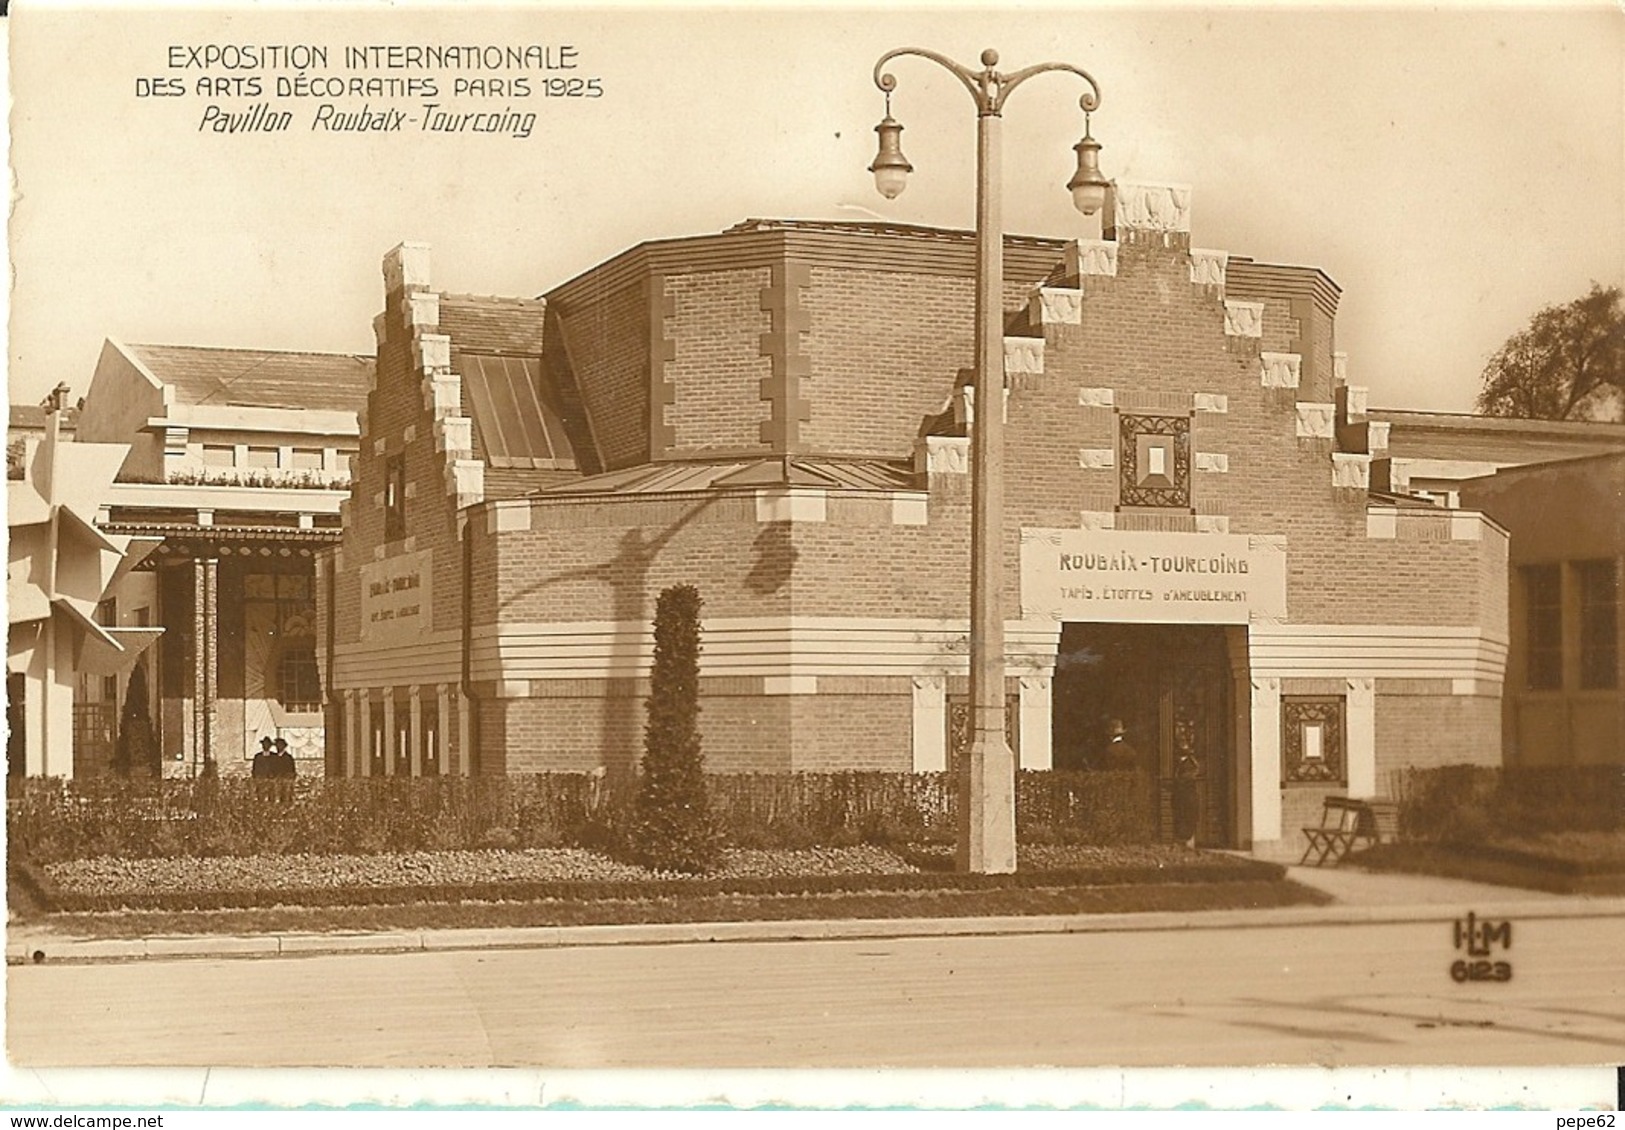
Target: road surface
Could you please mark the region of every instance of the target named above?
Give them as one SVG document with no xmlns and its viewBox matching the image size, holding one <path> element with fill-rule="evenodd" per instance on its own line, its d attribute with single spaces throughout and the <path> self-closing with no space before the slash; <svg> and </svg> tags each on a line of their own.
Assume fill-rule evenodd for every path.
<svg viewBox="0 0 1625 1130">
<path fill-rule="evenodd" d="M 1625 926 L 1619 918 L 1546 919 L 1515 923 L 1509 983 L 1455 983 L 1451 917 L 1431 923 L 1335 924 L 1058 935 L 690 944 L 28 966 L 8 969 L 8 1048 L 14 1065 L 140 1065 L 625 1068 L 1126 1066 L 1287 1064 L 1341 1066 L 1389 1064 L 1564 1065 L 1615 1063 L 1625 1056 Z"/>
</svg>

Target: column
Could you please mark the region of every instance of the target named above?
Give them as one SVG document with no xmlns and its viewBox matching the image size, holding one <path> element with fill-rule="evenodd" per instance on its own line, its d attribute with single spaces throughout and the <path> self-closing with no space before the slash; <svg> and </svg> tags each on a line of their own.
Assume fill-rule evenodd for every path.
<svg viewBox="0 0 1625 1130">
<path fill-rule="evenodd" d="M 1255 846 L 1264 841 L 1278 841 L 1282 838 L 1280 680 L 1276 678 L 1255 678 L 1251 680 L 1252 726 L 1252 833 Z"/>
<path fill-rule="evenodd" d="M 342 694 L 345 714 L 345 776 L 353 778 L 362 776 L 365 768 L 366 740 L 366 731 L 363 715 L 365 704 L 365 692 L 347 688 Z"/>
<path fill-rule="evenodd" d="M 382 735 L 383 749 L 384 777 L 394 776 L 396 755 L 395 744 L 396 740 L 395 729 L 395 696 L 393 687 L 383 687 L 382 691 L 383 697 L 383 731 Z"/>
<path fill-rule="evenodd" d="M 1019 703 L 1020 748 L 1020 768 L 1025 769 L 1053 769 L 1052 738 L 1052 679 L 1049 675 L 1032 674 L 1021 677 Z"/>
<path fill-rule="evenodd" d="M 450 724 L 450 689 L 447 683 L 441 683 L 436 686 L 437 709 L 437 725 L 436 729 L 439 759 L 439 773 L 448 774 L 451 769 L 449 758 L 448 728 Z"/>
<path fill-rule="evenodd" d="M 217 649 L 218 617 L 217 599 L 218 559 L 203 556 L 193 561 L 194 597 L 193 620 L 193 668 L 192 691 L 194 716 L 192 760 L 194 773 L 201 773 L 204 765 L 215 758 L 214 726 L 217 690 Z"/>
<path fill-rule="evenodd" d="M 1375 752 L 1375 710 L 1374 679 L 1368 678 L 1347 679 L 1346 712 L 1348 796 L 1358 798 L 1367 798 L 1377 795 Z"/>
<path fill-rule="evenodd" d="M 939 674 L 913 677 L 912 746 L 912 767 L 914 772 L 941 772 L 946 769 L 947 749 L 945 681 Z"/>
<path fill-rule="evenodd" d="M 470 715 L 471 700 L 460 688 L 457 695 L 457 722 L 459 769 L 459 775 L 470 776 L 472 771 L 472 729 Z"/>
<path fill-rule="evenodd" d="M 70 629 L 63 627 L 54 614 L 44 619 L 25 680 L 24 698 L 25 768 L 29 776 L 73 777 L 73 724 L 74 678 L 72 670 Z"/>
<path fill-rule="evenodd" d="M 410 704 L 409 709 L 409 746 L 410 776 L 415 778 L 422 776 L 423 750 L 421 687 L 415 684 L 409 687 Z"/>
</svg>

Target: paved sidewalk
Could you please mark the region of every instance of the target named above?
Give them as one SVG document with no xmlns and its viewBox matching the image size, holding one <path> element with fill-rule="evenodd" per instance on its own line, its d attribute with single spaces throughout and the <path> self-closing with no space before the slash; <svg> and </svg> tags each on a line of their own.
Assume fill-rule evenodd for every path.
<svg viewBox="0 0 1625 1130">
<path fill-rule="evenodd" d="M 1365 872 L 1357 870 L 1290 867 L 1287 877 L 1331 894 L 1336 901 L 1328 905 L 1242 910 L 965 918 L 868 919 L 600 926 L 414 930 L 388 932 L 170 936 L 129 939 L 75 937 L 35 926 L 12 924 L 7 928 L 7 963 L 313 956 L 323 954 L 385 953 L 596 946 L 982 935 L 1015 935 L 1286 927 L 1346 923 L 1408 922 L 1452 919 L 1469 911 L 1510 919 L 1625 917 L 1625 897 L 1570 896 L 1425 876 Z"/>
</svg>

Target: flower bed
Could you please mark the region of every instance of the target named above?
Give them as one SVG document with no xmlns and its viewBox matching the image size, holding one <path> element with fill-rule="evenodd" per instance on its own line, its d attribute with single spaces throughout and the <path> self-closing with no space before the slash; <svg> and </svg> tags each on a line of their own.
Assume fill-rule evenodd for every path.
<svg viewBox="0 0 1625 1130">
<path fill-rule="evenodd" d="M 701 879 L 655 873 L 581 848 L 356 856 L 268 856 L 181 860 L 97 858 L 24 869 L 23 878 L 47 908 L 58 911 L 103 911 L 140 908 L 170 910 L 296 905 L 305 906 L 386 905 L 495 901 L 655 899 L 723 895 L 801 896 L 833 893 L 1019 889 L 1173 883 L 1276 881 L 1285 873 L 1276 865 L 1174 847 L 1118 849 L 1067 847 L 1022 848 L 1021 870 L 1012 875 L 961 874 L 945 870 L 952 860 L 941 851 L 895 852 L 875 846 L 830 849 L 728 851 L 720 870 Z"/>
<path fill-rule="evenodd" d="M 71 895 L 129 896 L 158 892 L 252 890 L 279 891 L 499 883 L 637 883 L 674 878 L 587 849 L 556 849 L 414 852 L 392 855 L 301 855 L 128 860 L 108 857 L 46 865 L 42 870 L 57 891 Z M 854 875 L 906 873 L 916 870 L 889 851 L 874 847 L 790 851 L 739 850 L 726 853 L 723 866 L 710 877 L 716 880 L 773 878 L 777 876 Z"/>
</svg>

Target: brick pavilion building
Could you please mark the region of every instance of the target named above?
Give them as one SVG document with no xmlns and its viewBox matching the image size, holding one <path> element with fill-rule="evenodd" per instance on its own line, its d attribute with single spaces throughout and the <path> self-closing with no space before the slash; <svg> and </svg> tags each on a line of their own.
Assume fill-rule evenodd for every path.
<svg viewBox="0 0 1625 1130">
<path fill-rule="evenodd" d="M 965 717 L 969 551 L 968 421 L 974 239 L 967 233 L 898 225 L 749 221 L 717 234 L 642 243 L 529 301 L 437 293 L 423 245 L 403 244 L 386 256 L 377 361 L 342 543 L 318 567 L 330 772 L 341 774 L 496 773 L 629 767 L 639 751 L 656 594 L 669 584 L 695 583 L 705 600 L 700 719 L 711 770 L 942 770 L 961 743 Z M 1118 184 L 1099 240 L 1005 239 L 1008 736 L 1024 768 L 1085 765 L 1117 718 L 1168 778 L 1183 753 L 1201 764 L 1205 843 L 1246 848 L 1295 839 L 1329 792 L 1379 795 L 1397 767 L 1500 761 L 1501 681 L 1507 647 L 1506 534 L 1483 515 L 1372 490 L 1371 462 L 1384 458 L 1388 428 L 1372 420 L 1334 342 L 1339 289 L 1325 274 L 1191 247 L 1187 188 Z"/>
</svg>

